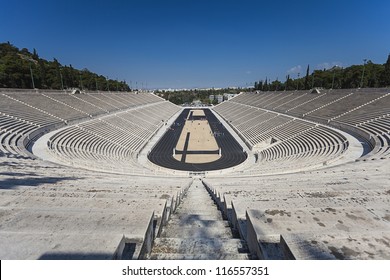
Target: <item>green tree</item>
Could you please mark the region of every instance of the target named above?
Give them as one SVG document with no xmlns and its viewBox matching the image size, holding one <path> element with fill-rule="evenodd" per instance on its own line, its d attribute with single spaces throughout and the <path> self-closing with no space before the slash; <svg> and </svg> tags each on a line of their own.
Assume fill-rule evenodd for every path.
<svg viewBox="0 0 390 280">
<path fill-rule="evenodd" d="M 306 89 L 306 90 L 310 88 L 309 85 L 309 70 L 310 72 L 309 68 L 309 64 L 307 67 L 305 79 L 304 85 L 304 89 Z"/>
<path fill-rule="evenodd" d="M 390 55 L 389 53 L 386 63 L 384 65 L 383 74 L 382 72 L 381 79 L 381 86 L 390 86 Z"/>
<path fill-rule="evenodd" d="M 285 90 L 294 90 L 295 88 L 293 86 L 292 80 L 290 79 L 290 75 L 287 75 L 286 78 L 285 86 Z"/>
<path fill-rule="evenodd" d="M 59 61 L 55 58 L 51 61 L 40 58 L 36 49 L 31 53 L 25 48 L 20 50 L 8 42 L 6 43 L 0 43 L 0 87 L 21 88 L 32 88 L 32 81 L 31 72 L 33 73 L 34 83 L 34 87 L 45 89 L 62 89 L 62 85 L 67 88 L 81 87 L 81 83 L 85 89 L 96 90 L 97 81 L 101 90 L 106 90 L 109 88 L 113 90 L 119 89 L 128 91 L 130 89 L 126 82 L 120 82 L 100 76 L 85 69 L 81 70 L 74 69 L 72 65 L 66 66 L 61 65 Z"/>
<path fill-rule="evenodd" d="M 264 91 L 268 91 L 269 90 L 268 85 L 268 79 L 266 76 L 265 82 L 264 82 L 262 90 Z"/>
</svg>

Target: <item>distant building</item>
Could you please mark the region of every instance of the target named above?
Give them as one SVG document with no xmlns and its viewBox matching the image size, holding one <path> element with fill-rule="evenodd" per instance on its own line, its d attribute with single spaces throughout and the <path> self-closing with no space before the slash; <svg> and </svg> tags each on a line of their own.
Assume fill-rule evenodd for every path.
<svg viewBox="0 0 390 280">
<path fill-rule="evenodd" d="M 223 97 L 224 95 L 224 100 L 229 100 L 236 96 L 237 96 L 237 94 L 225 93 L 224 93 Z"/>
<path fill-rule="evenodd" d="M 215 99 L 215 96 L 213 95 L 209 95 L 209 100 L 211 104 Z"/>
<path fill-rule="evenodd" d="M 192 105 L 197 107 L 202 106 L 202 102 L 199 100 L 194 100 L 192 103 Z"/>
<path fill-rule="evenodd" d="M 217 95 L 216 97 L 218 104 L 223 102 L 224 98 L 224 96 L 222 95 Z"/>
</svg>

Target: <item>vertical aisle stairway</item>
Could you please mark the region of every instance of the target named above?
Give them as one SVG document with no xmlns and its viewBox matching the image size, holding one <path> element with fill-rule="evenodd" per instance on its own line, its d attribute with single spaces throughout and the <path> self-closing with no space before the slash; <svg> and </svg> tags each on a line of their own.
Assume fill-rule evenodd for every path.
<svg viewBox="0 0 390 280">
<path fill-rule="evenodd" d="M 221 213 L 202 183 L 201 179 L 194 179 L 183 200 L 163 230 L 161 236 L 156 238 L 149 259 L 160 260 L 172 260 L 195 259 L 205 260 L 236 259 L 245 260 L 250 258 L 245 241 L 238 238 L 234 238 L 230 228 L 228 222 L 223 220 Z"/>
</svg>

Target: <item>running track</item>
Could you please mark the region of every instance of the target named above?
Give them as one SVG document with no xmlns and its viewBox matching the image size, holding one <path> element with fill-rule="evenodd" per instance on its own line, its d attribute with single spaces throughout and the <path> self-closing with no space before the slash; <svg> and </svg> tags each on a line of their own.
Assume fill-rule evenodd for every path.
<svg viewBox="0 0 390 280">
<path fill-rule="evenodd" d="M 208 121 L 212 131 L 221 135 L 214 138 L 221 149 L 222 156 L 216 161 L 208 163 L 186 163 L 175 160 L 172 155 L 173 151 L 180 137 L 185 121 L 190 109 L 184 109 L 172 126 L 168 128 L 165 134 L 161 138 L 148 155 L 148 159 L 152 162 L 160 166 L 172 169 L 186 171 L 195 171 L 195 172 L 216 170 L 223 169 L 235 166 L 245 161 L 247 156 L 243 149 L 230 133 L 229 133 L 209 109 L 204 109 L 205 116 Z"/>
</svg>

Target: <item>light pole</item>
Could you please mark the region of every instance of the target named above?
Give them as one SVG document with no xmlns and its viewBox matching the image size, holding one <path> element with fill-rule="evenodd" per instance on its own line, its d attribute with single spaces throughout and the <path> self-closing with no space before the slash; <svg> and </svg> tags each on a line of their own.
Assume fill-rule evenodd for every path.
<svg viewBox="0 0 390 280">
<path fill-rule="evenodd" d="M 29 60 L 29 65 L 30 71 L 32 82 L 32 88 L 35 89 L 35 85 L 33 75 L 31 64 L 31 60 Z"/>
<path fill-rule="evenodd" d="M 363 71 L 361 81 L 360 88 L 363 88 L 364 79 L 365 67 L 365 66 L 367 59 L 363 59 L 364 64 L 363 65 Z"/>
<path fill-rule="evenodd" d="M 299 81 L 300 73 L 298 73 L 297 76 L 297 92 L 299 89 Z"/>
<path fill-rule="evenodd" d="M 59 71 L 60 73 L 61 85 L 63 91 L 64 89 L 63 78 L 62 73 L 62 69 L 60 67 Z"/>
<path fill-rule="evenodd" d="M 79 76 L 80 78 L 80 86 L 81 90 L 83 90 L 82 77 L 81 72 Z"/>
<path fill-rule="evenodd" d="M 22 54 L 18 54 L 20 58 L 24 60 L 29 61 L 29 66 L 30 72 L 32 83 L 32 88 L 35 89 L 35 85 L 34 80 L 32 68 L 31 66 L 31 62 L 34 62 L 32 63 L 37 64 L 38 62 L 30 57 L 27 56 Z"/>
</svg>

